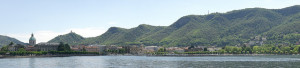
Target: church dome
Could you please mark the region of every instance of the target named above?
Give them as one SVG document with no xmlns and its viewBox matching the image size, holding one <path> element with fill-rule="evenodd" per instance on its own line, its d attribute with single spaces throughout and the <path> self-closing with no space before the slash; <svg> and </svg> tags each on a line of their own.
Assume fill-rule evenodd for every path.
<svg viewBox="0 0 300 68">
<path fill-rule="evenodd" d="M 36 40 L 33 34 L 32 34 L 29 40 L 29 44 L 31 45 L 35 45 L 36 44 Z"/>
<path fill-rule="evenodd" d="M 31 37 L 30 40 L 37 40 L 33 37 Z"/>
<path fill-rule="evenodd" d="M 33 33 L 29 40 L 35 41 L 36 40 L 34 36 L 33 37 Z"/>
</svg>

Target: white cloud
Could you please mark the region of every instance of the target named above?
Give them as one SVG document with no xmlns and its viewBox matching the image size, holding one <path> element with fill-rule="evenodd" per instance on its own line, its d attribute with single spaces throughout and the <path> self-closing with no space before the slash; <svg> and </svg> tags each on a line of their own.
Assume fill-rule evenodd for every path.
<svg viewBox="0 0 300 68">
<path fill-rule="evenodd" d="M 49 30 L 45 30 L 39 31 L 34 32 L 34 35 L 37 40 L 37 42 L 46 42 L 50 40 L 59 35 L 61 35 L 69 33 L 71 30 L 76 33 L 84 37 L 95 37 L 100 35 L 104 33 L 107 29 L 95 27 L 88 27 L 86 28 L 75 28 L 67 29 L 62 32 L 57 32 Z M 30 41 L 28 41 L 31 35 L 31 33 L 17 33 L 13 34 L 6 34 L 9 36 L 17 39 L 23 42 L 27 43 Z"/>
</svg>

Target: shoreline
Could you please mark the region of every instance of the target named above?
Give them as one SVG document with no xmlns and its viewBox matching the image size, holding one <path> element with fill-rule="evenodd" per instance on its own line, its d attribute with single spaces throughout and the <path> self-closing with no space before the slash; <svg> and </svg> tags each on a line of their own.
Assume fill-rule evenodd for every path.
<svg viewBox="0 0 300 68">
<path fill-rule="evenodd" d="M 79 56 L 147 56 L 151 57 L 160 56 L 164 56 L 179 57 L 194 57 L 209 56 L 261 56 L 276 55 L 286 55 L 284 54 L 174 54 L 158 55 L 141 55 L 125 54 L 112 54 L 108 55 L 47 55 L 31 56 L 6 56 L 0 55 L 0 59 L 3 58 L 29 58 L 44 57 L 64 57 Z M 289 54 L 292 55 L 300 55 L 298 54 Z"/>
<path fill-rule="evenodd" d="M 77 56 L 101 56 L 101 55 L 87 54 L 84 55 L 80 54 L 63 54 L 61 55 L 27 55 L 23 56 L 17 55 L 18 56 L 4 55 L 0 55 L 0 58 L 28 58 L 41 57 L 64 57 Z"/>
</svg>

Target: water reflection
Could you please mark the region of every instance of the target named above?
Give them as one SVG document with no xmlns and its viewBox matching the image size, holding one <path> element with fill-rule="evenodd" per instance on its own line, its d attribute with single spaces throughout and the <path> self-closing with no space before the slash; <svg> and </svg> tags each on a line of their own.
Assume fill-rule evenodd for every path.
<svg viewBox="0 0 300 68">
<path fill-rule="evenodd" d="M 262 67 L 272 68 L 274 67 L 278 68 L 279 67 L 296 68 L 300 68 L 300 59 L 299 61 L 300 56 L 213 56 L 191 57 L 157 57 L 135 56 L 75 56 L 73 57 L 54 57 L 32 58 L 4 58 L 0 59 L 1 63 L 0 61 L 1 68 L 111 68 L 109 67 L 118 68 L 190 68 L 203 68 L 201 67 L 210 68 L 215 68 L 226 67 L 224 68 L 233 67 L 233 68 L 240 67 L 247 67 L 251 68 Z"/>
<path fill-rule="evenodd" d="M 29 58 L 29 68 L 35 68 L 34 63 L 35 65 L 35 58 Z"/>
</svg>

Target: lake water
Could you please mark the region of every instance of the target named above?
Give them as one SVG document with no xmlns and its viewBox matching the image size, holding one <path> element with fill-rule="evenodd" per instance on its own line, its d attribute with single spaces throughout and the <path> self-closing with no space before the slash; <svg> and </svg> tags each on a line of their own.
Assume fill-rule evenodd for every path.
<svg viewBox="0 0 300 68">
<path fill-rule="evenodd" d="M 189 57 L 180 57 L 158 56 L 124 56 L 83 56 L 61 57 L 52 57 L 32 58 L 0 58 L 0 68 L 238 68 L 242 67 L 251 68 L 300 68 L 300 56 L 298 55 L 275 55 L 271 56 L 211 56 Z"/>
</svg>

